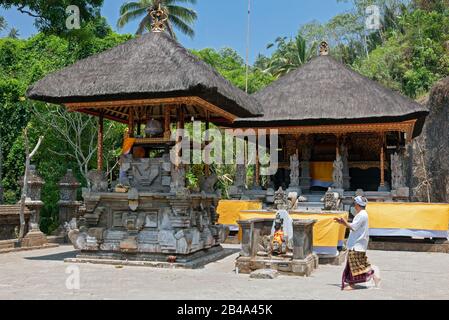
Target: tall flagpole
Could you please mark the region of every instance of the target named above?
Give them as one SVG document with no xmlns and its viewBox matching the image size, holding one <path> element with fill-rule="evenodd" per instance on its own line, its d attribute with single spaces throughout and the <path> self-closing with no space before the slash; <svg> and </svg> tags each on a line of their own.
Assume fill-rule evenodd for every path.
<svg viewBox="0 0 449 320">
<path fill-rule="evenodd" d="M 246 55 L 246 79 L 245 90 L 248 94 L 248 86 L 249 66 L 249 61 L 250 41 L 250 26 L 251 6 L 251 0 L 248 0 L 248 9 L 247 28 L 247 36 Z"/>
</svg>

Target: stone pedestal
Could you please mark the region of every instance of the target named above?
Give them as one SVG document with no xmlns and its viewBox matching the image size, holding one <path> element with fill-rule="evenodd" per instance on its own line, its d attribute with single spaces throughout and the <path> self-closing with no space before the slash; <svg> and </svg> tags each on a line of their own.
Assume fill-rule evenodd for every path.
<svg viewBox="0 0 449 320">
<path fill-rule="evenodd" d="M 313 252 L 313 226 L 316 220 L 294 220 L 293 225 L 293 251 L 283 255 L 273 256 L 259 254 L 259 253 L 264 236 L 270 235 L 274 219 L 269 218 L 263 219 L 254 219 L 238 222 L 242 230 L 242 249 L 235 265 L 239 272 L 247 274 L 260 269 L 269 269 L 276 270 L 282 273 L 301 276 L 309 276 L 318 266 L 319 261 L 317 256 Z"/>
<path fill-rule="evenodd" d="M 23 239 L 21 243 L 22 248 L 23 247 L 38 247 L 43 246 L 48 244 L 48 242 L 46 236 L 39 229 L 35 227 L 29 231 Z"/>
<path fill-rule="evenodd" d="M 66 222 L 70 222 L 74 218 L 78 218 L 78 212 L 81 202 L 77 201 L 77 190 L 80 186 L 80 184 L 74 176 L 72 170 L 69 169 L 64 177 L 60 180 L 58 184 L 60 192 L 60 199 L 58 203 L 59 209 L 59 222 L 60 226 L 54 233 L 54 235 L 63 237 L 65 238 L 67 233 L 64 226 Z"/>
<path fill-rule="evenodd" d="M 42 187 L 45 182 L 38 174 L 34 165 L 29 167 L 28 182 L 27 180 L 28 186 L 25 204 L 27 208 L 31 211 L 31 218 L 29 224 L 29 231 L 24 238 L 21 245 L 24 247 L 36 247 L 46 245 L 48 242 L 46 236 L 41 232 L 39 227 L 40 221 L 40 211 L 44 204 L 41 200 L 41 193 Z M 19 184 L 23 189 L 23 178 L 19 180 Z"/>
</svg>

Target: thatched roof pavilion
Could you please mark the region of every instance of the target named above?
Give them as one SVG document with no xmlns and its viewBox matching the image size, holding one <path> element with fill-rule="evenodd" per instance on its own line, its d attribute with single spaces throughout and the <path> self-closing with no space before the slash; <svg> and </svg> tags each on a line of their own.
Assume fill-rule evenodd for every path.
<svg viewBox="0 0 449 320">
<path fill-rule="evenodd" d="M 263 116 L 237 119 L 231 126 L 245 129 L 268 130 L 276 129 L 280 136 L 279 170 L 273 180 L 276 189 L 280 186 L 287 187 L 295 188 L 299 178 L 302 191 L 315 187 L 327 187 L 332 185 L 338 189 L 353 190 L 358 189 L 388 191 L 390 179 L 392 188 L 399 189 L 404 186 L 403 171 L 400 167 L 404 157 L 404 150 L 414 138 L 420 134 L 429 111 L 426 107 L 352 70 L 329 55 L 329 48 L 326 42 L 321 42 L 320 55 L 251 96 L 257 99 L 262 107 Z M 291 172 L 298 172 L 291 169 L 293 155 L 301 159 L 301 177 L 290 176 Z M 256 177 L 255 186 L 259 184 L 258 172 L 261 168 L 256 164 Z M 245 130 L 243 134 L 255 131 Z"/>
<path fill-rule="evenodd" d="M 404 123 L 412 134 L 409 138 L 419 135 L 428 111 L 424 106 L 365 77 L 349 68 L 328 55 L 321 55 L 258 92 L 253 95 L 262 105 L 264 116 L 246 119 L 240 119 L 235 122 L 237 126 L 259 127 L 310 126 L 345 124 Z"/>
<path fill-rule="evenodd" d="M 104 52 L 79 61 L 72 65 L 47 76 L 32 86 L 27 93 L 28 98 L 58 104 L 64 104 L 71 110 L 97 115 L 102 111 L 107 119 L 128 123 L 131 110 L 135 110 L 134 120 L 141 118 L 144 122 L 148 116 L 155 118 L 163 118 L 165 105 L 184 105 L 186 118 L 193 116 L 198 119 L 205 119 L 207 110 L 211 119 L 232 121 L 238 117 L 256 116 L 261 114 L 257 101 L 234 86 L 209 65 L 193 55 L 165 32 L 150 32 Z M 173 108 L 171 117 L 176 117 L 175 108 Z"/>
</svg>

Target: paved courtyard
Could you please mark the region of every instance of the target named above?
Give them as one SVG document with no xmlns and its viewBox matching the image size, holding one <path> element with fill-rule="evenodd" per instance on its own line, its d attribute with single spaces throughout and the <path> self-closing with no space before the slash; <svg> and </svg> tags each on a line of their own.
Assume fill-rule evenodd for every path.
<svg viewBox="0 0 449 320">
<path fill-rule="evenodd" d="M 66 282 L 72 265 L 62 261 L 67 257 L 73 257 L 75 253 L 70 245 L 56 248 L 26 252 L 0 254 L 0 299 L 196 299 L 200 300 L 209 299 L 449 299 L 449 254 L 370 251 L 368 255 L 372 263 L 380 268 L 383 281 L 381 289 L 365 289 L 349 292 L 340 292 L 340 280 L 343 266 L 322 266 L 309 278 L 281 276 L 273 280 L 251 280 L 248 275 L 235 274 L 233 264 L 237 254 L 235 253 L 220 261 L 210 264 L 203 269 L 194 270 L 160 269 L 137 267 L 117 267 L 105 265 L 79 264 L 80 290 L 67 289 Z M 225 246 L 230 251 L 237 246 Z"/>
</svg>

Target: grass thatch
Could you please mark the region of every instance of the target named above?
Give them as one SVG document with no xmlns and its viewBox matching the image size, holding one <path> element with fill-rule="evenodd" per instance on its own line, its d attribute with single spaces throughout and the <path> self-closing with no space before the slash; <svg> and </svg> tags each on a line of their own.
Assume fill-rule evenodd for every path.
<svg viewBox="0 0 449 320">
<path fill-rule="evenodd" d="M 405 96 L 391 90 L 368 78 L 363 76 L 340 63 L 330 56 L 320 56 L 313 59 L 308 63 L 290 73 L 253 95 L 262 105 L 264 116 L 260 118 L 242 119 L 237 121 L 236 125 L 242 124 L 261 125 L 300 125 L 383 121 L 388 122 L 420 118 L 415 135 L 421 131 L 422 123 L 428 113 L 426 107 Z"/>
<path fill-rule="evenodd" d="M 219 107 L 239 117 L 244 117 L 260 115 L 260 108 L 258 102 L 233 85 L 225 79 L 213 68 L 192 54 L 165 33 L 148 33 L 104 52 L 79 61 L 72 65 L 54 73 L 50 74 L 28 89 L 27 98 L 60 104 L 71 102 L 84 102 L 114 100 L 145 99 L 167 97 L 176 97 L 188 95 L 197 95 Z"/>
</svg>

